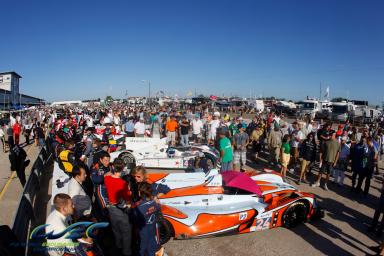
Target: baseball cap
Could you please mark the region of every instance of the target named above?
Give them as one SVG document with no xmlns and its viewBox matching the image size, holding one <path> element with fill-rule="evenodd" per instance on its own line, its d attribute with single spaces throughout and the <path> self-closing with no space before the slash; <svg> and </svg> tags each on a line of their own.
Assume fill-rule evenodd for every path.
<svg viewBox="0 0 384 256">
<path fill-rule="evenodd" d="M 246 127 L 246 125 L 245 124 L 241 124 L 241 123 L 237 125 L 237 128 L 240 129 L 245 129 Z"/>
</svg>

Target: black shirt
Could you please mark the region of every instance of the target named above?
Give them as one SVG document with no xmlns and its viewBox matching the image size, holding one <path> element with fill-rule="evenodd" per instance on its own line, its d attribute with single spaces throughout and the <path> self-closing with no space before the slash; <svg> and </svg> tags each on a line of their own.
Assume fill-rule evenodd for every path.
<svg viewBox="0 0 384 256">
<path fill-rule="evenodd" d="M 188 135 L 189 130 L 190 126 L 189 122 L 187 121 L 182 121 L 180 126 L 180 130 L 182 135 Z"/>
<path fill-rule="evenodd" d="M 7 135 L 9 136 L 13 136 L 13 129 L 14 128 L 10 127 L 6 130 Z"/>
<path fill-rule="evenodd" d="M 316 152 L 316 145 L 313 141 L 307 140 L 305 140 L 303 144 L 301 150 L 303 160 L 304 159 L 308 161 L 312 161 L 315 160 Z"/>
</svg>

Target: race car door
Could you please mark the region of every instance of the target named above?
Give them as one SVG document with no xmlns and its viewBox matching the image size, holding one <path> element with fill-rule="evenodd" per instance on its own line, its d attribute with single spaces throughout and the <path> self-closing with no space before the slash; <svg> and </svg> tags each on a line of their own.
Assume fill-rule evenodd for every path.
<svg viewBox="0 0 384 256">
<path fill-rule="evenodd" d="M 179 156 L 172 157 L 168 157 L 167 153 L 163 152 L 154 152 L 156 153 L 143 155 L 143 158 L 137 161 L 137 164 L 142 165 L 149 168 L 174 169 L 183 169 L 188 167 L 188 160 L 185 160 L 183 157 Z"/>
</svg>

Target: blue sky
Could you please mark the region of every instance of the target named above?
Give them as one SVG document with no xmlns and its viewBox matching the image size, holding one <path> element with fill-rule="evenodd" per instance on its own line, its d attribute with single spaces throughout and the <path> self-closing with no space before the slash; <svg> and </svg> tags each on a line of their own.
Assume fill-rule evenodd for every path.
<svg viewBox="0 0 384 256">
<path fill-rule="evenodd" d="M 206 94 L 250 96 L 259 95 L 301 99 L 307 96 L 319 96 L 320 83 L 325 87 L 330 85 L 331 97 L 337 96 L 368 100 L 373 103 L 381 103 L 384 99 L 384 1 L 331 0 L 327 1 L 296 1 L 284 0 L 278 1 L 192 0 L 88 1 L 82 0 L 38 1 L 1 0 L 0 24 L 3 30 L 0 37 L 0 71 L 15 71 L 22 75 L 21 92 L 51 100 L 104 98 L 107 95 L 122 98 L 128 90 L 128 95 L 147 95 L 147 87 L 141 80 L 150 80 L 153 93 L 162 90 L 171 95 L 186 95 L 188 91 Z"/>
</svg>

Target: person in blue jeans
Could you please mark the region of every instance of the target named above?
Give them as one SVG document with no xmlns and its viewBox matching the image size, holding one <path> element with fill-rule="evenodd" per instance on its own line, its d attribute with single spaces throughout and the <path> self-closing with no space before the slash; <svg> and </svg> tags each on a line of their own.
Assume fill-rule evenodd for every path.
<svg viewBox="0 0 384 256">
<path fill-rule="evenodd" d="M 136 206 L 134 209 L 134 214 L 135 222 L 137 226 L 139 235 L 139 256 L 155 256 L 156 252 L 160 250 L 161 246 L 160 241 L 157 230 L 157 217 L 160 212 L 160 205 L 154 200 L 152 187 L 149 183 L 145 182 L 141 182 L 138 186 L 139 195 L 141 200 L 137 202 Z"/>
<path fill-rule="evenodd" d="M 233 150 L 231 142 L 226 136 L 224 132 L 220 131 L 219 135 L 220 137 L 219 145 L 220 153 L 221 159 L 220 157 L 221 163 L 221 170 L 219 171 L 223 172 L 231 170 L 233 170 Z"/>
</svg>

